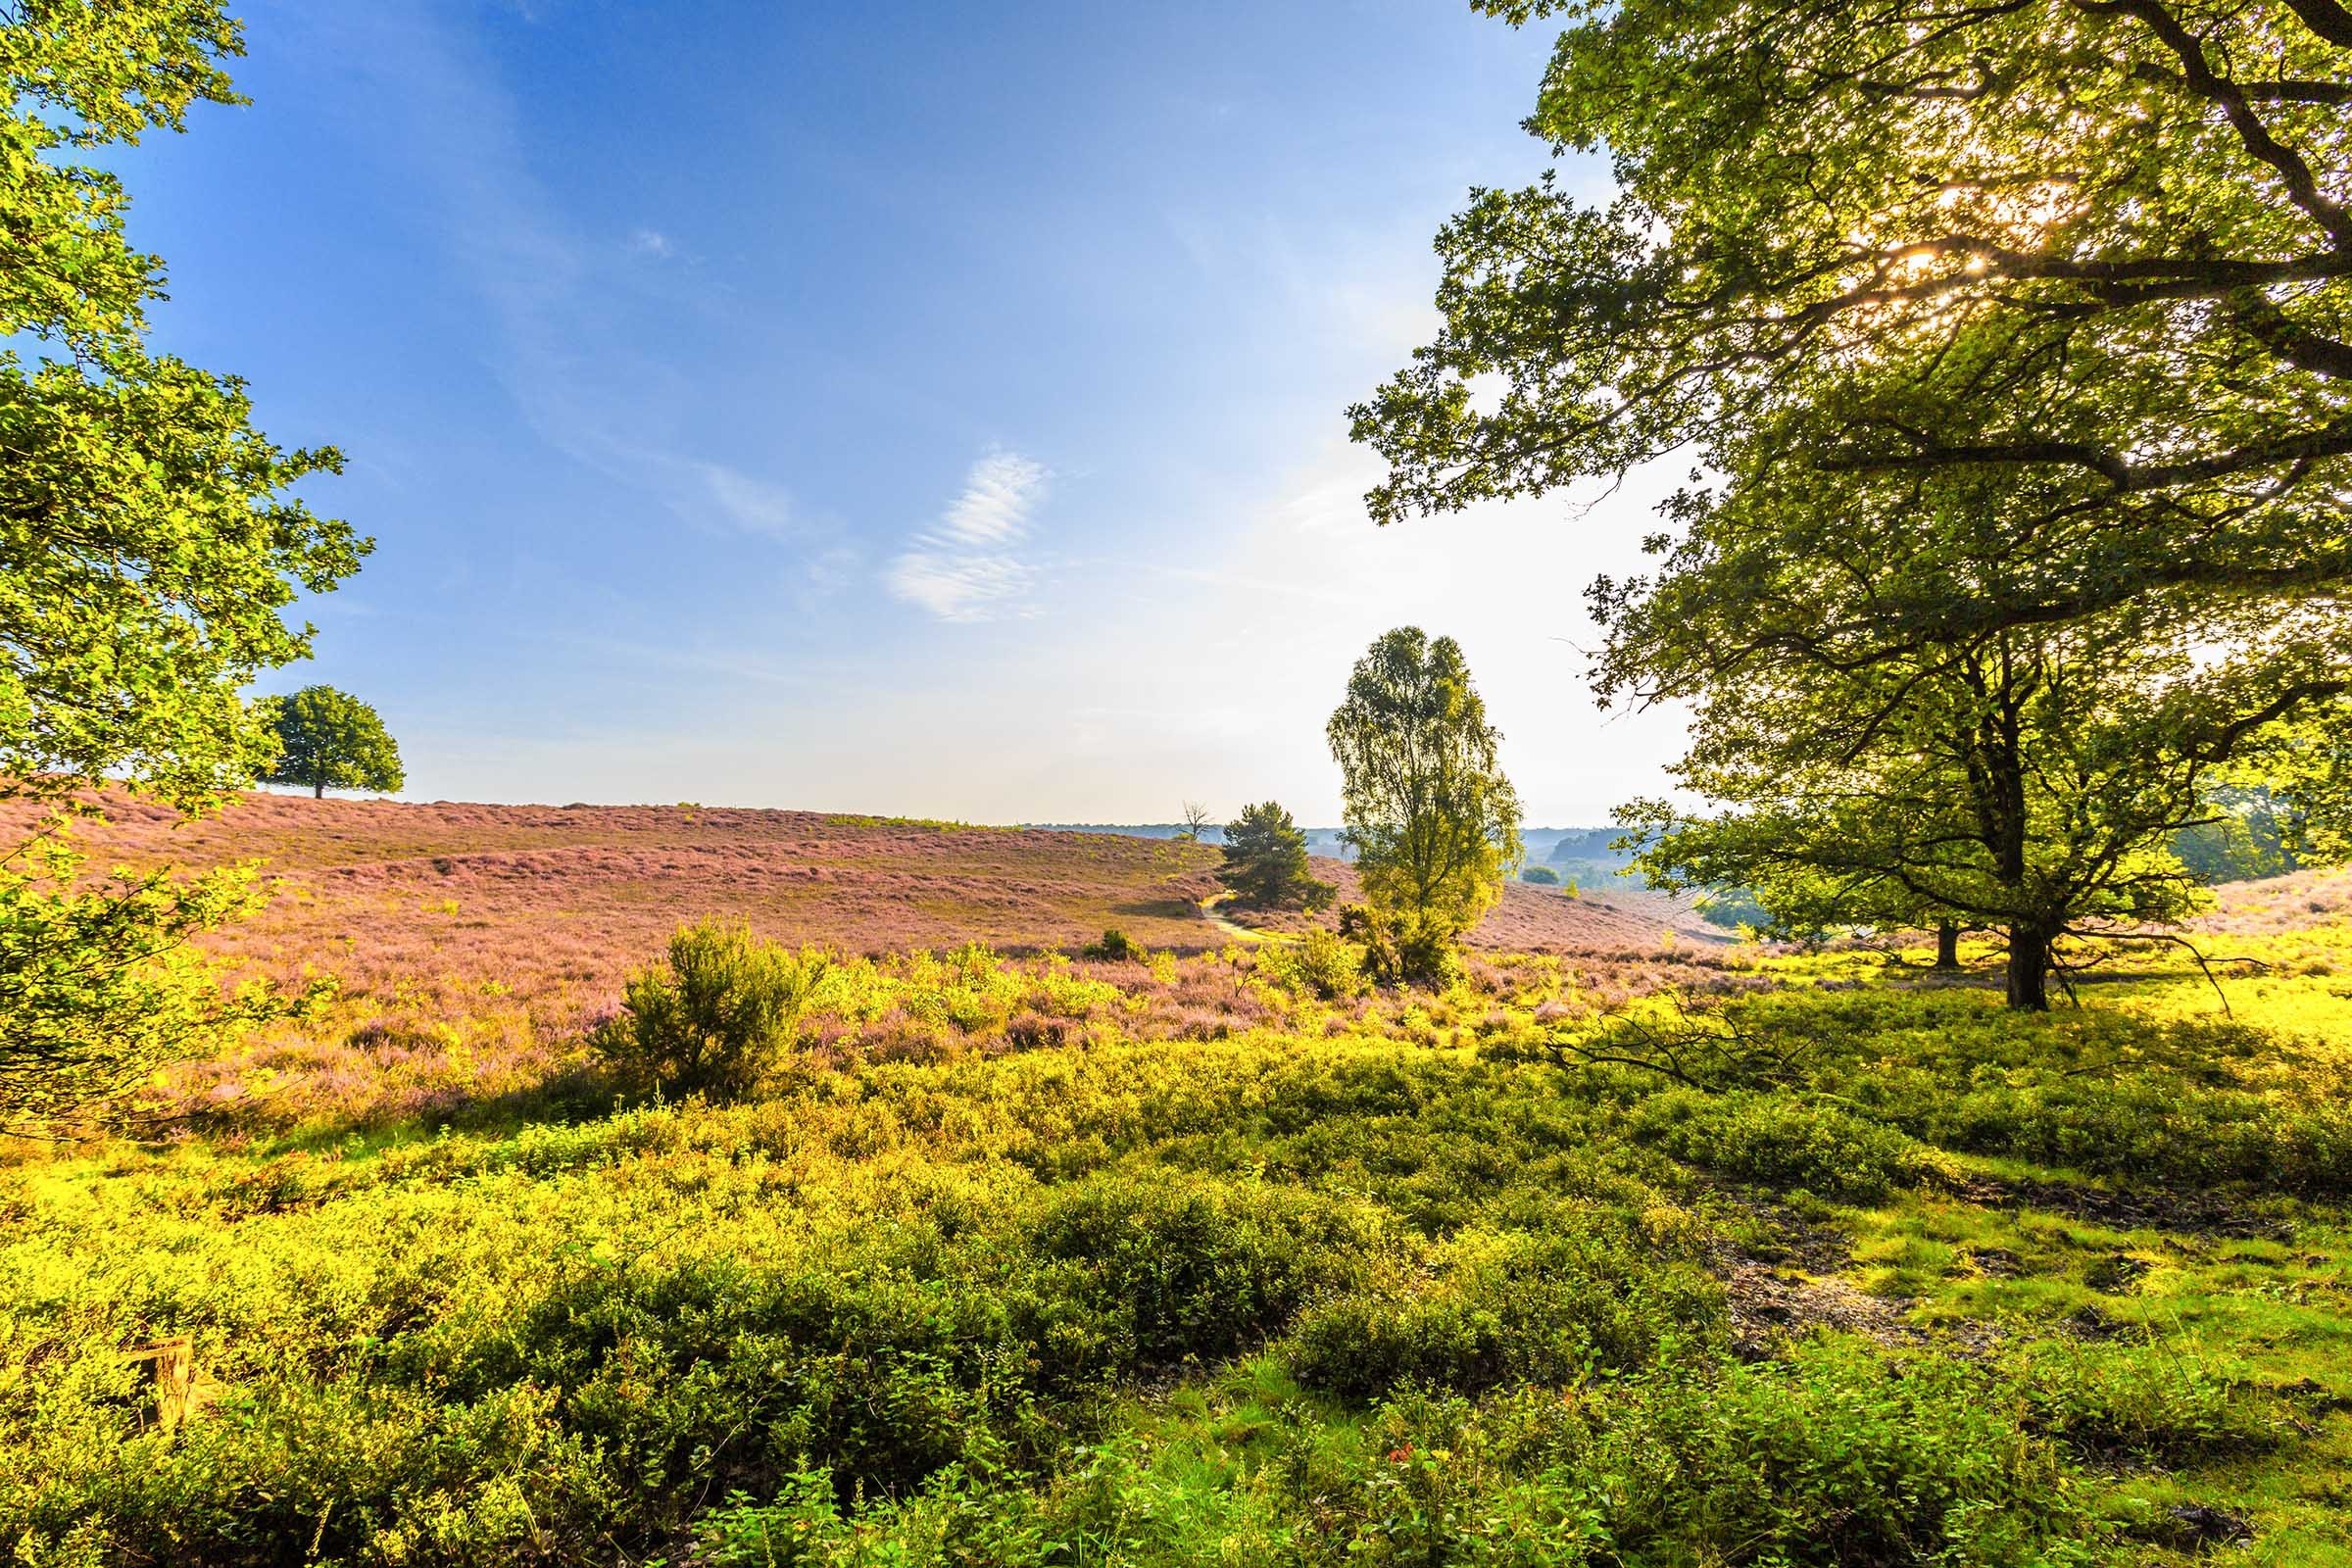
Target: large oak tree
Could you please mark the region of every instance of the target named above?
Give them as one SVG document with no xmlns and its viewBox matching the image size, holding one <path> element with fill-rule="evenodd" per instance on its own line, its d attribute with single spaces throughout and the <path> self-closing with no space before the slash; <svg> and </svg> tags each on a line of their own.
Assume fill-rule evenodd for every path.
<svg viewBox="0 0 2352 1568">
<path fill-rule="evenodd" d="M 1580 204 L 1550 179 L 1517 192 L 1483 192 L 1442 232 L 1444 330 L 1355 418 L 1393 466 L 1373 504 L 1384 518 L 1611 473 L 1696 441 L 1703 454 L 1795 413 L 1807 440 L 1785 457 L 1819 471 L 1887 474 L 1988 469 L 2033 476 L 2053 511 L 2088 514 L 2134 539 L 2145 577 L 2078 573 L 2050 590 L 2112 599 L 2158 580 L 2266 589 L 2340 581 L 2348 549 L 2338 518 L 2352 439 L 2352 15 L 2331 0 L 2208 5 L 2150 0 L 1634 0 L 1561 5 L 1493 0 L 1479 7 L 1517 22 L 1557 14 L 1567 21 L 1529 129 L 1561 148 L 1608 151 L 1620 190 L 1609 203 Z M 1472 396 L 1491 375 L 1500 398 Z"/>
<path fill-rule="evenodd" d="M 2215 787 L 2266 770 L 2310 769 L 2314 735 L 2343 729 L 2352 657 L 2332 605 L 2170 587 L 2095 612 L 2049 618 L 2017 615 L 2046 571 L 2034 537 L 2047 522 L 2032 493 L 1990 482 L 1820 484 L 1766 466 L 1736 469 L 1721 492 L 1687 491 L 1671 508 L 1683 526 L 1654 582 L 1596 584 L 1591 598 L 1610 636 L 1594 681 L 1603 699 L 1692 704 L 1691 749 L 1676 771 L 1687 789 L 1731 808 L 1712 820 L 1649 802 L 1627 816 L 1648 835 L 1647 868 L 1675 884 L 1750 884 L 1791 924 L 1949 922 L 2002 928 L 2009 938 L 2011 1000 L 2043 1006 L 2051 947 L 2069 933 L 2173 919 L 2191 906 L 2193 878 L 2173 852 L 2179 830 L 2212 820 Z M 2315 783 L 2302 793 L 2324 810 L 2341 794 Z"/>
<path fill-rule="evenodd" d="M 1604 699 L 1691 699 L 1701 715 L 1685 780 L 1733 808 L 1704 837 L 1685 836 L 1683 871 L 1869 855 L 1877 901 L 2005 923 L 2013 940 L 2012 1000 L 2038 1005 L 2048 941 L 2091 914 L 2170 912 L 2152 890 L 2175 875 L 2148 847 L 2186 811 L 2177 787 L 2272 745 L 2284 726 L 2340 723 L 2337 601 L 2352 552 L 2342 514 L 2352 437 L 2352 225 L 2345 220 L 2352 33 L 2332 0 L 2281 5 L 1806 3 L 1785 6 L 1637 0 L 1621 5 L 1486 5 L 1512 20 L 1567 18 L 1531 128 L 1557 145 L 1611 153 L 1618 195 L 1581 204 L 1550 179 L 1519 192 L 1482 192 L 1442 234 L 1441 334 L 1353 416 L 1392 467 L 1371 501 L 1380 519 L 1556 488 L 1682 451 L 1704 466 L 1651 544 L 1661 571 L 1593 588 L 1610 640 L 1597 682 Z M 2035 767 L 2075 767 L 2074 781 L 2041 797 L 2096 808 L 2097 826 L 2029 804 Z M 1966 877 L 1936 858 L 1965 845 Z"/>
</svg>

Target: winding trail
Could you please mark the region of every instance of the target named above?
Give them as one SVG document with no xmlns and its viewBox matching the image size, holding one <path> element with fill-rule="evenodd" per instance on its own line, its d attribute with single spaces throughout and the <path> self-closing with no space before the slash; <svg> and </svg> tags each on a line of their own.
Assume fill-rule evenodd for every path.
<svg viewBox="0 0 2352 1568">
<path fill-rule="evenodd" d="M 1200 901 L 1200 907 L 1201 914 L 1221 932 L 1236 939 L 1252 944 L 1293 942 L 1298 939 L 1290 934 L 1258 930 L 1241 924 L 1217 912 L 1217 906 L 1232 897 L 1230 893 L 1220 892 Z"/>
</svg>

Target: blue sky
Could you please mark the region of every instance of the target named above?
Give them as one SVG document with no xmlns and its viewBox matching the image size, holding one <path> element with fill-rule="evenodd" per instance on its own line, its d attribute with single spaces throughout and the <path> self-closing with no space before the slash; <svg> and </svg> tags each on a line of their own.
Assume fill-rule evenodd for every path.
<svg viewBox="0 0 2352 1568">
<path fill-rule="evenodd" d="M 1534 821 L 1597 822 L 1615 801 L 1656 788 L 1680 736 L 1670 715 L 1599 715 L 1582 687 L 1583 583 L 1633 564 L 1658 484 L 1374 530 L 1359 504 L 1378 464 L 1347 443 L 1345 412 L 1429 332 L 1433 231 L 1473 185 L 1522 182 L 1546 157 L 1522 131 L 1549 36 L 1512 30 L 1446 0 L 866 7 L 269 0 L 247 7 L 246 110 L 209 110 L 129 157 L 133 240 L 167 259 L 173 298 L 156 317 L 166 346 L 252 381 L 265 429 L 282 443 L 343 446 L 349 472 L 308 492 L 379 541 L 362 576 L 316 607 L 319 657 L 270 685 L 325 680 L 374 701 L 404 745 L 413 798 L 761 804 L 1006 820 L 1168 820 L 1187 798 L 1225 811 L 1272 795 L 1313 822 L 1337 820 L 1339 785 L 1319 733 L 1355 655 L 1389 625 L 1413 622 L 1463 641 Z"/>
</svg>

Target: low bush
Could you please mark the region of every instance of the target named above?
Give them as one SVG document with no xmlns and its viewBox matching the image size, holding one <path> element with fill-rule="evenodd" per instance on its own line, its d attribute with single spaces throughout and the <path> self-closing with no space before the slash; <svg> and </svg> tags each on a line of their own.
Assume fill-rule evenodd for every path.
<svg viewBox="0 0 2352 1568">
<path fill-rule="evenodd" d="M 1320 1430 L 1300 1402 L 1282 1405 L 1260 1429 L 1250 1463 L 1219 1463 L 1234 1427 L 1215 1427 L 1216 1444 L 1114 1442 L 1084 1449 L 1083 1462 L 1046 1486 L 962 1470 L 941 1473 L 916 1494 L 856 1501 L 831 1472 L 796 1474 L 767 1503 L 742 1497 L 702 1519 L 698 1560 L 739 1568 L 819 1563 L 829 1568 L 939 1568 L 971 1563 L 1115 1563 L 1127 1568 L 1192 1568 L 1203 1562 L 1285 1568 L 1424 1568 L 1451 1562 L 1504 1568 L 1746 1564 L 1839 1568 L 1935 1562 L 1947 1568 L 2046 1568 L 2094 1562 L 2116 1532 L 2062 1450 L 2018 1427 L 2015 1391 L 1982 1367 L 1887 1358 L 1852 1341 L 1809 1345 L 1790 1360 L 1748 1367 L 1682 1363 L 1582 1392 L 1532 1386 L 1479 1399 L 1410 1385 L 1387 1396 L 1355 1427 Z"/>
<path fill-rule="evenodd" d="M 1736 1181 L 1784 1189 L 1801 1188 L 1823 1197 L 1865 1203 L 1941 1174 L 1946 1167 L 1934 1152 L 1895 1129 L 1800 1093 L 1737 1091 L 1715 1094 L 1678 1088 L 1639 1102 L 1630 1119 L 1634 1133 L 1677 1158 Z"/>
<path fill-rule="evenodd" d="M 1065 1266 L 1068 1297 L 1119 1326 L 1114 1358 L 1120 1366 L 1166 1364 L 1188 1357 L 1223 1356 L 1286 1325 L 1309 1297 L 1348 1287 L 1363 1276 L 1365 1259 L 1387 1232 L 1376 1209 L 1265 1184 L 1154 1173 L 1093 1177 L 1054 1194 L 1028 1233 L 1038 1254 Z"/>
<path fill-rule="evenodd" d="M 1426 1285 L 1366 1291 L 1327 1301 L 1303 1314 L 1289 1344 L 1293 1374 L 1305 1386 L 1363 1399 L 1407 1383 L 1462 1392 L 1480 1392 L 1509 1381 L 1556 1385 L 1601 1370 L 1646 1365 L 1668 1343 L 1700 1346 L 1716 1334 L 1724 1315 L 1721 1288 L 1692 1262 L 1667 1257 L 1642 1228 L 1622 1216 L 1569 1212 L 1542 1232 L 1470 1232 L 1443 1248 L 1436 1278 Z"/>
<path fill-rule="evenodd" d="M 1365 981 L 1364 950 L 1330 930 L 1316 927 L 1292 944 L 1267 944 L 1256 951 L 1255 961 L 1260 972 L 1295 995 L 1326 1002 L 1342 1001 L 1361 994 Z"/>
<path fill-rule="evenodd" d="M 1603 1506 L 1601 1526 L 1618 1561 L 1725 1561 L 1841 1564 L 1931 1562 L 1999 1568 L 2084 1560 L 2084 1546 L 2108 1533 L 2061 1452 L 2028 1438 L 2018 1423 L 2015 1394 L 1997 1375 L 1960 1360 L 1887 1357 L 1861 1342 L 1832 1339 L 1802 1347 L 1787 1361 L 1726 1366 L 1718 1378 L 1672 1371 L 1641 1383 L 1624 1401 L 1592 1400 L 1595 1429 L 1581 1465 L 1589 1474 L 1624 1477 Z"/>
<path fill-rule="evenodd" d="M 2242 1390 L 2199 1362 L 2190 1360 L 2168 1347 L 2085 1344 L 2054 1339 L 2024 1348 L 2009 1358 L 2033 1429 L 2062 1440 L 2087 1457 L 2104 1462 L 2132 1460 L 2180 1464 L 2212 1451 L 2261 1447 L 2274 1441 L 2274 1430 Z"/>
<path fill-rule="evenodd" d="M 827 972 L 829 959 L 812 950 L 797 953 L 755 937 L 748 928 L 707 923 L 681 928 L 669 942 L 667 966 L 644 969 L 628 980 L 621 1011 L 591 1034 L 591 1047 L 631 1086 L 674 1095 L 728 1100 L 750 1093 L 797 1042 L 800 1025 Z"/>
<path fill-rule="evenodd" d="M 1463 973 L 1456 933 L 1439 923 L 1355 903 L 1341 907 L 1338 923 L 1339 934 L 1361 947 L 1363 972 L 1376 983 L 1444 989 Z"/>
<path fill-rule="evenodd" d="M 2005 1154 L 2094 1174 L 2121 1176 L 2156 1185 L 2187 1189 L 2235 1182 L 2315 1197 L 2352 1194 L 2352 1107 L 2326 1103 L 2299 1106 L 2260 1094 L 2204 1086 L 2190 1094 L 2178 1075 L 2131 1074 L 2097 1080 L 2045 1072 L 1905 1105 L 1904 1120 L 1932 1140 L 1959 1149 Z"/>
<path fill-rule="evenodd" d="M 1148 950 L 1134 941 L 1121 930 L 1115 927 L 1105 929 L 1100 941 L 1082 948 L 1082 956 L 1093 961 L 1149 961 L 1151 956 Z"/>
</svg>

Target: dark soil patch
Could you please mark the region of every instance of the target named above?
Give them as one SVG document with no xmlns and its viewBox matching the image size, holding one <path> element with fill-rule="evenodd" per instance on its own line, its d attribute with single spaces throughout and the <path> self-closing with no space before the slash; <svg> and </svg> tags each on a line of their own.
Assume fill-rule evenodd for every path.
<svg viewBox="0 0 2352 1568">
<path fill-rule="evenodd" d="M 1774 1226 L 1777 1245 L 1747 1252 L 1728 1251 L 1716 1260 L 1733 1325 L 1735 1354 L 1751 1361 L 1779 1355 L 1788 1342 L 1819 1326 L 1863 1335 L 1883 1345 L 1917 1344 L 1936 1338 L 1969 1354 L 1990 1343 L 1991 1329 L 1976 1324 L 1935 1335 L 1907 1321 L 1900 1302 L 1867 1294 L 1835 1276 L 1852 1260 L 1852 1237 L 1838 1227 L 1810 1220 L 1779 1205 L 1749 1201 L 1745 1206 Z"/>
<path fill-rule="evenodd" d="M 2152 1521 L 2132 1532 L 2138 1539 L 2176 1550 L 2200 1552 L 2224 1545 L 2241 1544 L 2254 1538 L 2250 1523 L 2243 1515 L 2202 1504 L 2187 1503 L 2169 1506 Z"/>
<path fill-rule="evenodd" d="M 2014 1181 L 1981 1178 L 1961 1189 L 1959 1197 L 1987 1207 L 2045 1210 L 2116 1230 L 2150 1229 L 2178 1234 L 2218 1236 L 2238 1239 L 2277 1239 L 2287 1232 L 2284 1223 L 2227 1195 L 2209 1192 L 2178 1192 L 2159 1189 L 2118 1190 L 2030 1179 Z"/>
<path fill-rule="evenodd" d="M 1896 1303 L 1865 1294 L 1836 1278 L 1819 1278 L 1745 1257 L 1731 1264 L 1726 1281 L 1727 1301 L 1733 1322 L 1735 1350 L 1744 1359 L 1762 1359 L 1777 1352 L 1782 1343 L 1820 1325 L 1862 1335 L 1886 1345 L 1914 1342 L 1925 1336 L 1905 1319 Z"/>
</svg>

